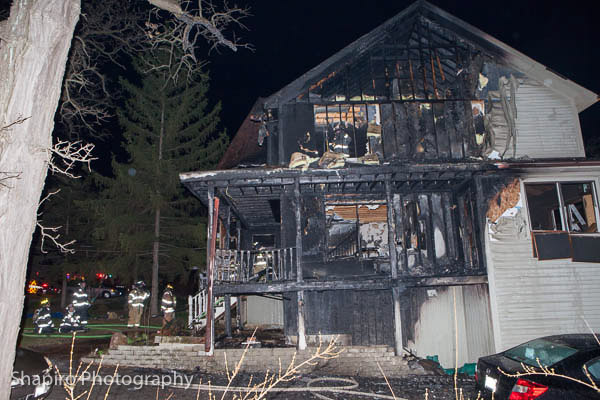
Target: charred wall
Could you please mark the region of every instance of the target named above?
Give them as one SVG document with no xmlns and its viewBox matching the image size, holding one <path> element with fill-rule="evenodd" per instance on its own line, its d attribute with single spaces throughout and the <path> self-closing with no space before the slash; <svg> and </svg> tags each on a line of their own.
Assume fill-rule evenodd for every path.
<svg viewBox="0 0 600 400">
<path fill-rule="evenodd" d="M 392 206 L 394 210 L 396 247 L 400 276 L 419 277 L 481 274 L 486 272 L 483 262 L 480 232 L 484 223 L 476 224 L 487 211 L 486 207 L 478 208 L 474 189 L 455 194 L 449 191 L 394 194 Z M 337 205 L 328 201 L 321 195 L 302 195 L 301 202 L 302 265 L 304 276 L 310 279 L 327 279 L 390 273 L 387 213 L 387 205 L 381 200 L 361 200 L 355 197 L 351 200 L 357 205 Z M 296 247 L 295 200 L 287 194 L 282 197 L 280 236 L 282 247 Z M 489 200 L 507 180 L 491 180 L 484 180 L 484 199 Z M 347 247 L 348 252 L 340 255 L 332 254 L 338 241 L 342 247 L 350 243 L 361 248 Z M 334 233 L 333 228 L 335 223 L 351 227 L 346 233 Z"/>
<path fill-rule="evenodd" d="M 352 345 L 393 345 L 393 319 L 391 290 L 365 291 L 337 290 L 338 291 L 305 292 L 306 312 L 305 317 L 306 331 L 307 335 L 330 334 L 347 334 L 352 335 Z M 290 293 L 284 302 L 285 330 L 285 335 L 297 335 L 297 305 L 295 293 Z"/>
</svg>

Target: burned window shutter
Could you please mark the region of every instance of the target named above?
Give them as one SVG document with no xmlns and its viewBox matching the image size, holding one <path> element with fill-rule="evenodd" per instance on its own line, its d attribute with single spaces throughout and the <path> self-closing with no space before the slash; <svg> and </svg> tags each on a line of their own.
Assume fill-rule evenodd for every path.
<svg viewBox="0 0 600 400">
<path fill-rule="evenodd" d="M 600 237 L 596 236 L 575 235 L 571 235 L 572 255 L 573 262 L 583 262 L 600 263 Z"/>
<path fill-rule="evenodd" d="M 533 237 L 535 249 L 535 253 L 540 261 L 544 260 L 561 259 L 571 258 L 571 247 L 570 236 L 568 232 L 533 232 Z"/>
</svg>

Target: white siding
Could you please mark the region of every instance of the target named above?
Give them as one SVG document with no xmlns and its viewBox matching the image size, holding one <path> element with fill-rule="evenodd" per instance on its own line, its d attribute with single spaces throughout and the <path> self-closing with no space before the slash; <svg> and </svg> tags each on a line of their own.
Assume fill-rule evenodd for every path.
<svg viewBox="0 0 600 400">
<path fill-rule="evenodd" d="M 517 119 L 516 123 L 517 129 L 517 138 L 516 157 L 543 158 L 585 157 L 579 123 L 578 115 L 570 99 L 562 96 L 542 85 L 526 79 L 519 87 L 516 93 Z"/>
<path fill-rule="evenodd" d="M 458 344 L 458 367 L 466 363 L 475 363 L 479 357 L 493 353 L 493 342 L 487 285 L 421 288 L 411 289 L 411 296 L 414 301 L 420 302 L 425 299 L 420 305 L 416 321 L 411 329 L 414 340 L 409 340 L 406 346 L 414 354 L 422 358 L 437 355 L 440 363 L 445 368 L 451 368 L 455 367 L 456 344 Z M 456 309 L 454 305 L 454 298 L 456 294 Z M 458 339 L 455 333 L 458 327 Z"/>
<path fill-rule="evenodd" d="M 244 301 L 242 303 L 242 312 L 245 324 L 251 326 L 259 326 L 271 328 L 282 328 L 284 324 L 283 317 L 283 301 L 275 299 L 267 298 L 260 296 L 246 296 Z"/>
<path fill-rule="evenodd" d="M 536 337 L 555 334 L 589 332 L 585 320 L 594 331 L 600 331 L 600 264 L 588 263 L 574 263 L 570 259 L 539 261 L 533 257 L 531 236 L 529 234 L 526 209 L 522 208 L 515 217 L 501 217 L 498 225 L 487 229 L 486 240 L 488 267 L 488 275 L 495 339 L 496 351 L 501 351 Z"/>
</svg>

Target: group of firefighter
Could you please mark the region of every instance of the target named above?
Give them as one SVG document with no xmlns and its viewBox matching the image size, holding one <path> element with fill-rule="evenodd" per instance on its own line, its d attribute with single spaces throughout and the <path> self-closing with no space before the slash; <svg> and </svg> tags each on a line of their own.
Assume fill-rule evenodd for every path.
<svg viewBox="0 0 600 400">
<path fill-rule="evenodd" d="M 86 288 L 86 284 L 83 280 L 73 294 L 72 302 L 67 306 L 62 320 L 58 328 L 58 333 L 65 333 L 77 331 L 87 331 L 89 315 L 88 311 L 91 305 Z M 139 327 L 146 304 L 150 294 L 143 281 L 138 281 L 133 286 L 128 295 L 128 328 L 134 328 Z M 44 298 L 40 303 L 40 307 L 34 311 L 33 320 L 36 334 L 49 334 L 54 332 L 55 327 L 51 317 L 51 313 L 50 302 L 48 298 Z M 162 330 L 174 320 L 176 306 L 176 299 L 173 293 L 173 285 L 167 284 L 161 300 L 161 309 L 163 316 Z"/>
</svg>

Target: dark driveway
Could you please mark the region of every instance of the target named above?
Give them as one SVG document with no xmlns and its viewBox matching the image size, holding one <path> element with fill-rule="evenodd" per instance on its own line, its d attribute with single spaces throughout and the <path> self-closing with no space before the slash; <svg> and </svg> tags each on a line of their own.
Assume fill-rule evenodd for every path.
<svg viewBox="0 0 600 400">
<path fill-rule="evenodd" d="M 203 385 L 210 381 L 212 385 L 227 385 L 225 374 L 221 376 L 178 374 L 171 371 L 158 371 L 138 370 L 129 368 L 119 370 L 119 381 L 111 385 L 108 399 L 144 400 L 149 399 L 197 399 L 209 399 L 208 390 L 203 389 L 198 392 L 197 385 L 200 378 Z M 455 399 L 453 376 L 408 376 L 400 379 L 391 379 L 390 383 L 398 399 L 423 400 L 428 390 L 428 399 Z M 358 387 L 346 389 L 349 391 L 368 393 L 368 396 L 347 392 L 338 393 L 324 392 L 319 393 L 333 399 L 359 399 L 378 398 L 392 398 L 390 391 L 384 379 L 345 377 L 356 380 Z M 283 383 L 276 387 L 304 389 L 309 383 L 313 386 L 354 386 L 346 382 L 331 381 L 310 383 L 317 375 L 301 376 L 291 382 Z M 113 368 L 103 368 L 89 400 L 103 400 L 112 376 Z M 317 397 L 307 391 L 280 392 L 272 391 L 265 397 L 269 399 L 316 399 Z M 463 399 L 477 399 L 473 379 L 460 377 L 457 382 L 463 393 Z M 64 389 L 56 386 L 48 400 L 64 400 L 66 396 Z M 248 374 L 238 375 L 232 385 L 246 387 L 251 378 Z M 161 382 L 168 384 L 175 381 L 185 386 L 189 381 L 194 387 L 187 389 L 168 387 L 160 388 Z M 77 387 L 76 396 L 89 389 L 92 385 L 88 382 Z M 221 399 L 222 391 L 215 390 L 212 394 Z M 224 397 L 230 399 L 235 395 L 233 391 Z M 253 376 L 252 382 L 265 377 Z M 87 392 L 82 398 L 87 399 Z"/>
</svg>

